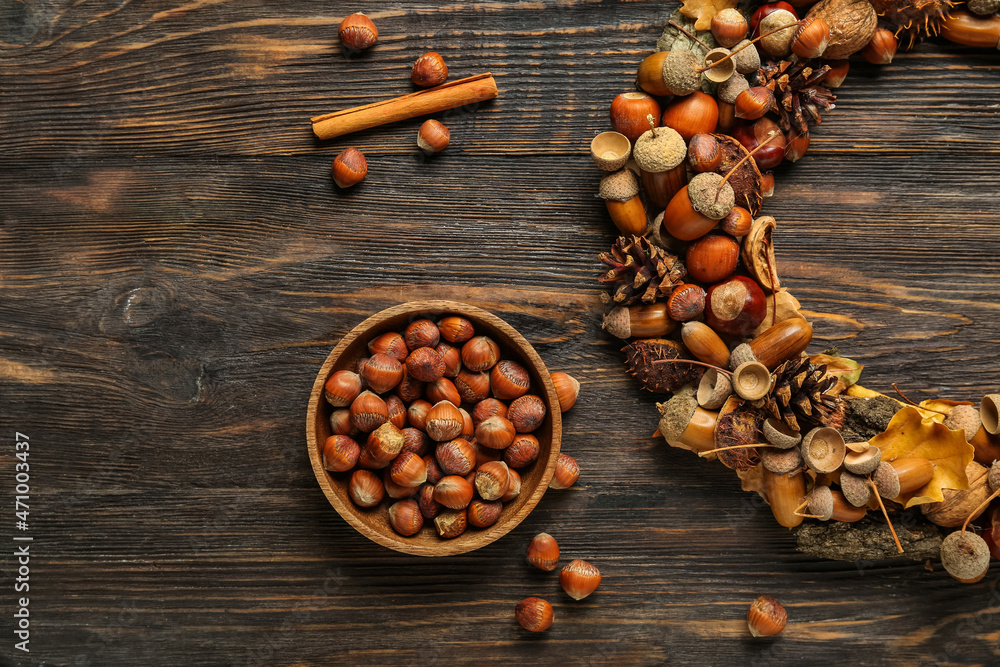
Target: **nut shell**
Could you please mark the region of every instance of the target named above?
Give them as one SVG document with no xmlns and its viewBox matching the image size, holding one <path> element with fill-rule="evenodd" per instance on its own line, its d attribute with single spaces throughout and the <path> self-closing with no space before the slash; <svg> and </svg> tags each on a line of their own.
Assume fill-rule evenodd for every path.
<svg viewBox="0 0 1000 667">
<path fill-rule="evenodd" d="M 507 464 L 502 461 L 490 461 L 480 466 L 475 475 L 475 489 L 483 500 L 492 501 L 499 500 L 506 493 L 509 483 L 509 470 Z"/>
<path fill-rule="evenodd" d="M 619 170 L 627 163 L 632 151 L 631 143 L 625 135 L 618 132 L 610 131 L 601 133 L 595 136 L 591 143 L 591 155 L 594 162 L 600 169 L 611 172 Z"/>
<path fill-rule="evenodd" d="M 743 40 L 732 48 L 732 57 L 735 63 L 736 69 L 739 74 L 746 75 L 756 73 L 761 64 L 760 56 L 756 48 L 747 40 Z"/>
<path fill-rule="evenodd" d="M 464 533 L 467 527 L 467 514 L 465 509 L 455 510 L 448 509 L 442 511 L 434 520 L 435 528 L 439 536 L 445 539 L 452 539 Z"/>
<path fill-rule="evenodd" d="M 711 23 L 711 31 L 717 42 L 723 47 L 730 48 L 741 42 L 745 38 L 748 31 L 748 25 L 746 19 L 740 11 L 734 8 L 724 8 L 713 16 Z"/>
<path fill-rule="evenodd" d="M 759 86 L 755 86 L 741 92 L 737 97 L 735 103 L 736 117 L 749 120 L 755 120 L 761 118 L 766 113 L 774 107 L 775 102 L 773 93 L 767 88 Z"/>
<path fill-rule="evenodd" d="M 840 467 L 846 454 L 846 446 L 844 440 L 839 431 L 829 427 L 816 427 L 804 435 L 802 442 L 801 449 L 804 462 L 812 469 L 820 473 L 832 473 Z"/>
<path fill-rule="evenodd" d="M 963 582 L 972 582 L 980 580 L 989 568 L 990 558 L 989 548 L 985 541 L 973 532 L 959 530 L 947 535 L 941 543 L 941 560 L 944 567 L 952 577 Z"/>
<path fill-rule="evenodd" d="M 787 613 L 783 606 L 775 599 L 769 596 L 759 596 L 750 606 L 747 613 L 747 625 L 752 635 L 756 637 L 776 635 L 783 630 L 787 622 Z"/>
<path fill-rule="evenodd" d="M 369 358 L 362 371 L 361 376 L 373 391 L 380 394 L 387 392 L 393 388 L 402 380 L 404 372 L 402 363 L 394 357 L 383 353 L 376 353 Z"/>
<path fill-rule="evenodd" d="M 791 51 L 800 58 L 805 59 L 821 57 L 829 44 L 831 35 L 829 26 L 820 18 L 806 16 L 795 30 L 791 44 Z"/>
<path fill-rule="evenodd" d="M 455 378 L 454 383 L 461 397 L 463 402 L 474 404 L 489 397 L 491 387 L 490 384 L 490 374 L 487 372 L 474 372 L 467 369 L 463 368 Z"/>
<path fill-rule="evenodd" d="M 782 58 L 791 53 L 791 44 L 795 34 L 797 19 L 793 13 L 783 9 L 777 9 L 760 20 L 758 28 L 760 34 L 770 33 L 760 39 L 760 44 L 764 50 L 774 57 Z M 785 29 L 779 29 L 783 26 L 790 26 Z"/>
<path fill-rule="evenodd" d="M 440 331 L 435 323 L 428 319 L 419 319 L 409 324 L 406 329 L 404 335 L 404 340 L 408 349 L 412 351 L 422 347 L 436 347 L 440 341 Z"/>
<path fill-rule="evenodd" d="M 468 524 L 478 528 L 485 528 L 494 524 L 499 518 L 503 507 L 503 503 L 499 501 L 487 501 L 478 499 L 472 501 L 467 509 L 467 518 Z"/>
<path fill-rule="evenodd" d="M 871 496 L 871 488 L 866 478 L 847 472 L 842 472 L 840 476 L 840 482 L 841 490 L 846 500 L 855 507 L 862 507 L 867 505 Z"/>
<path fill-rule="evenodd" d="M 868 0 L 822 0 L 808 11 L 807 17 L 819 18 L 826 22 L 830 29 L 831 36 L 829 44 L 823 54 L 824 58 L 828 60 L 844 59 L 861 49 L 870 42 L 876 31 L 878 22 L 877 14 Z"/>
<path fill-rule="evenodd" d="M 736 74 L 731 77 L 723 83 L 719 85 L 716 95 L 720 102 L 731 104 L 735 104 L 736 99 L 740 93 L 749 88 L 749 84 L 744 75 Z M 746 50 L 754 51 L 752 47 Z"/>
<path fill-rule="evenodd" d="M 802 458 L 799 448 L 795 447 L 786 450 L 774 449 L 763 449 L 761 456 L 762 466 L 767 470 L 778 475 L 784 475 L 792 472 L 802 465 Z"/>
</svg>

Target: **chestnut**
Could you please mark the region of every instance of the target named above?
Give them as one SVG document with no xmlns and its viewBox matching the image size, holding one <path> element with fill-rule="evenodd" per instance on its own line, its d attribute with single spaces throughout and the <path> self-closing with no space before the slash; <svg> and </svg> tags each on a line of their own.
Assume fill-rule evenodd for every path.
<svg viewBox="0 0 1000 667">
<path fill-rule="evenodd" d="M 714 97 L 697 91 L 687 96 L 675 99 L 665 108 L 662 118 L 662 124 L 677 131 L 685 141 L 690 141 L 696 134 L 709 134 L 715 131 L 719 116 L 719 109 Z"/>
<path fill-rule="evenodd" d="M 737 265 L 740 255 L 740 244 L 732 237 L 723 233 L 714 233 L 705 236 L 695 241 L 688 246 L 685 263 L 688 269 L 689 276 L 699 281 L 707 283 L 714 283 L 724 280 L 733 274 Z"/>
<path fill-rule="evenodd" d="M 614 130 L 624 135 L 633 143 L 645 132 L 651 128 L 646 116 L 652 115 L 655 124 L 660 118 L 661 110 L 658 102 L 650 95 L 640 92 L 627 92 L 618 95 L 612 102 L 610 112 L 611 123 Z"/>
<path fill-rule="evenodd" d="M 750 278 L 742 276 L 735 276 L 726 281 L 712 286 L 707 291 L 705 311 L 706 323 L 715 331 L 736 336 L 746 336 L 755 330 L 763 321 L 766 311 L 766 298 L 760 286 Z"/>
</svg>

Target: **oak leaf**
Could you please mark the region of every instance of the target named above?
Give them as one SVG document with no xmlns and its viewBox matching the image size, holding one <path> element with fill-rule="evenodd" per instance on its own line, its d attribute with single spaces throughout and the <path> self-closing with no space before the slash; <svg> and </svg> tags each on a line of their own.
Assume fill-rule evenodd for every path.
<svg viewBox="0 0 1000 667">
<path fill-rule="evenodd" d="M 738 0 L 682 0 L 682 7 L 680 10 L 683 15 L 696 20 L 695 25 L 696 30 L 709 30 L 712 18 L 720 11 L 727 8 L 734 8 L 738 5 Z"/>
<path fill-rule="evenodd" d="M 870 444 L 879 447 L 883 461 L 891 461 L 898 458 L 912 457 L 927 458 L 934 466 L 934 473 L 930 482 L 924 486 L 893 499 L 907 508 L 931 502 L 941 502 L 944 498 L 943 489 L 967 490 L 969 483 L 965 470 L 974 457 L 974 447 L 965 441 L 964 432 L 950 430 L 929 416 L 925 418 L 917 408 L 907 406 L 895 414 L 885 431 L 870 440 Z"/>
</svg>

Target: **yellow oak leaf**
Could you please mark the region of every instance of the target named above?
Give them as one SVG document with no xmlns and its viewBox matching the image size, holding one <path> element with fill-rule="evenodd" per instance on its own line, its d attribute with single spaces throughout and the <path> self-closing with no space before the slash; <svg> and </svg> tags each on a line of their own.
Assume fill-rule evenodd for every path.
<svg viewBox="0 0 1000 667">
<path fill-rule="evenodd" d="M 738 0 L 682 0 L 683 5 L 680 10 L 683 15 L 689 18 L 696 19 L 695 25 L 695 29 L 701 31 L 710 29 L 712 19 L 720 10 L 728 8 L 734 8 L 738 5 Z"/>
<path fill-rule="evenodd" d="M 924 486 L 892 500 L 907 507 L 944 500 L 943 489 L 967 490 L 970 486 L 965 470 L 974 457 L 974 447 L 965 440 L 964 432 L 950 430 L 930 416 L 925 417 L 917 408 L 908 406 L 903 408 L 893 417 L 885 431 L 871 439 L 870 443 L 880 449 L 882 461 L 890 461 L 900 458 L 915 457 L 928 459 L 934 465 L 934 473 L 930 482 Z"/>
</svg>

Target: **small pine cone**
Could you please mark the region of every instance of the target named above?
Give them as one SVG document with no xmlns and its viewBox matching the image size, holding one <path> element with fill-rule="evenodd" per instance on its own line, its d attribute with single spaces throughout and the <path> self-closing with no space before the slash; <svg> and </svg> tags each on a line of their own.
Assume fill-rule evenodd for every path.
<svg viewBox="0 0 1000 667">
<path fill-rule="evenodd" d="M 687 272 L 682 261 L 662 248 L 649 242 L 645 237 L 626 237 L 619 237 L 609 252 L 599 254 L 599 259 L 610 268 L 607 272 L 598 278 L 599 282 L 616 284 L 615 290 L 603 299 L 608 306 L 629 305 L 637 302 L 652 303 L 661 298 L 666 299 L 676 285 L 681 284 Z"/>
</svg>

